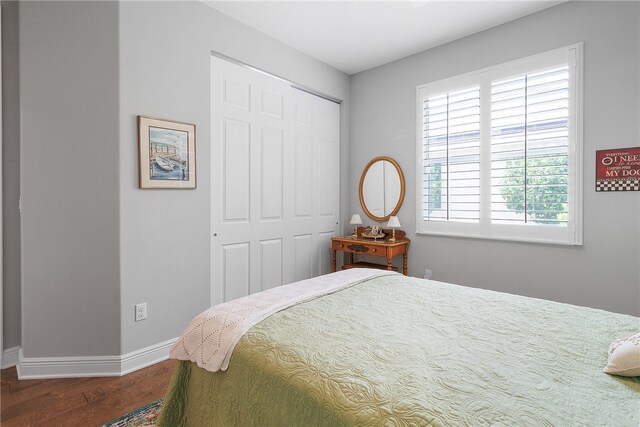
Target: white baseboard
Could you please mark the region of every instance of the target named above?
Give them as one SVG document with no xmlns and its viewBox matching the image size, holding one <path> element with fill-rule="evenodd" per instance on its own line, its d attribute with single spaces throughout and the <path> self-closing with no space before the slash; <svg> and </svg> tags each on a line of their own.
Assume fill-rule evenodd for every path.
<svg viewBox="0 0 640 427">
<path fill-rule="evenodd" d="M 17 368 L 17 372 L 19 380 L 30 379 L 92 377 L 120 376 L 120 356 L 97 356 L 75 357 L 59 357 L 25 358 L 22 354 L 22 350 L 20 350 L 20 358 Z"/>
<path fill-rule="evenodd" d="M 19 346 L 15 346 L 7 349 L 3 351 L 2 358 L 2 364 L 1 369 L 4 369 L 16 366 L 18 362 L 19 358 L 19 354 L 20 348 Z"/>
<path fill-rule="evenodd" d="M 168 359 L 170 350 L 178 338 L 174 338 L 154 345 L 119 356 L 58 357 L 38 358 L 27 358 L 23 357 L 21 348 L 19 352 L 19 360 L 17 364 L 17 372 L 19 380 L 30 379 L 63 378 L 90 377 L 108 377 L 124 375 L 162 361 Z"/>
<path fill-rule="evenodd" d="M 126 354 L 121 357 L 120 375 L 124 375 L 143 368 L 168 359 L 170 350 L 178 339 L 177 337 L 139 350 L 137 350 Z"/>
</svg>

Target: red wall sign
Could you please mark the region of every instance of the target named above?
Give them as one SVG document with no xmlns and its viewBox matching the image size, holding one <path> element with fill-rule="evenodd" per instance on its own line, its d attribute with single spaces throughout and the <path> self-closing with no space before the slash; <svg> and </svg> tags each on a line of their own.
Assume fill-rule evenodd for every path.
<svg viewBox="0 0 640 427">
<path fill-rule="evenodd" d="M 640 191 L 640 146 L 633 148 L 628 148 L 604 150 L 596 151 L 596 191 Z"/>
</svg>

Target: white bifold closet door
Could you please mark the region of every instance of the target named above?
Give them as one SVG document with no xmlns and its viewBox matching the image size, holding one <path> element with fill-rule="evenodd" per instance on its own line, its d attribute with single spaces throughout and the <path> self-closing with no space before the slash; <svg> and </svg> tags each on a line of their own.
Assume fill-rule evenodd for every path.
<svg viewBox="0 0 640 427">
<path fill-rule="evenodd" d="M 211 98 L 212 150 L 211 174 L 212 184 L 212 284 L 211 303 L 216 304 L 281 285 L 330 272 L 330 238 L 339 232 L 340 105 L 296 89 L 284 81 L 212 56 L 211 61 Z"/>
</svg>

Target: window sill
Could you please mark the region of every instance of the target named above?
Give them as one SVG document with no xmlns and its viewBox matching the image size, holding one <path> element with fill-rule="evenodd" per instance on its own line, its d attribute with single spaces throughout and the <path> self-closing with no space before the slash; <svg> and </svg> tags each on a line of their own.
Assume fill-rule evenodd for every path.
<svg viewBox="0 0 640 427">
<path fill-rule="evenodd" d="M 545 245 L 579 247 L 583 246 L 583 242 L 581 240 L 576 242 L 569 242 L 565 240 L 545 239 L 525 237 L 493 236 L 482 235 L 466 233 L 445 232 L 425 231 L 416 231 L 416 235 L 461 238 L 466 239 L 486 240 L 513 243 L 519 243 Z"/>
</svg>

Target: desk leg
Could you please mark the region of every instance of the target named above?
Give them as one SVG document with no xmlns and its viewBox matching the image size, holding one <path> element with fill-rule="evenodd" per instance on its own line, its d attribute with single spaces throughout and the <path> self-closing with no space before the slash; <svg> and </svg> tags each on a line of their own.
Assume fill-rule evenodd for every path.
<svg viewBox="0 0 640 427">
<path fill-rule="evenodd" d="M 392 263 L 392 257 L 388 256 L 387 257 L 387 270 L 393 270 Z"/>
<path fill-rule="evenodd" d="M 407 260 L 407 255 L 405 252 L 403 255 L 403 273 L 405 276 L 408 275 Z"/>
<path fill-rule="evenodd" d="M 332 249 L 332 262 L 331 264 L 332 272 L 336 272 L 336 250 Z"/>
</svg>

